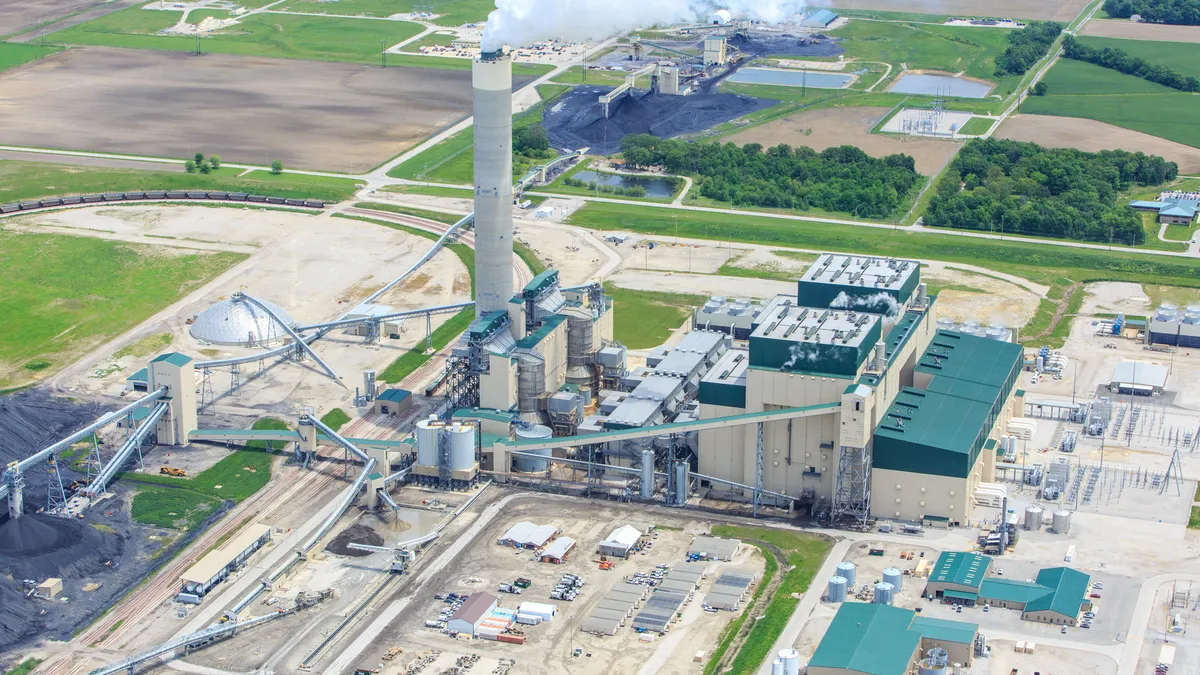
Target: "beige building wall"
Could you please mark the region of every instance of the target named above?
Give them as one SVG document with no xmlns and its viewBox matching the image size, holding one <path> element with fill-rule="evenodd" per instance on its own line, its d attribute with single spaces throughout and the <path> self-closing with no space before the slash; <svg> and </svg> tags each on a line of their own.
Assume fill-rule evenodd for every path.
<svg viewBox="0 0 1200 675">
<path fill-rule="evenodd" d="M 516 360 L 506 356 L 491 354 L 489 358 L 489 372 L 481 376 L 479 385 L 480 407 L 501 410 L 507 410 L 517 403 L 517 385 L 518 373 Z"/>
<path fill-rule="evenodd" d="M 566 382 L 567 360 L 567 333 L 568 321 L 563 321 L 543 340 L 539 343 L 535 349 L 545 360 L 546 392 L 553 393 L 559 390 Z"/>
<path fill-rule="evenodd" d="M 938 647 L 945 649 L 948 655 L 948 659 L 951 664 L 957 663 L 969 666 L 973 661 L 973 645 L 955 642 L 947 642 L 929 639 L 922 636 L 919 651 L 921 656 L 925 655 L 931 649 Z"/>
<path fill-rule="evenodd" d="M 148 385 L 151 392 L 165 385 L 168 390 L 165 396 L 168 400 L 169 406 L 168 410 L 159 421 L 156 430 L 157 442 L 162 445 L 187 445 L 189 434 L 197 428 L 196 384 L 193 362 L 189 360 L 185 366 L 176 366 L 166 361 L 151 362 L 148 367 Z"/>
<path fill-rule="evenodd" d="M 968 478 L 960 478 L 872 468 L 872 515 L 879 518 L 895 518 L 903 520 L 920 521 L 927 515 L 947 517 L 953 523 L 965 524 L 970 517 L 974 490 L 978 486 L 983 468 L 982 454 L 977 460 Z"/>
<path fill-rule="evenodd" d="M 1041 611 L 1037 612 L 1023 612 L 1021 619 L 1057 625 L 1064 625 L 1074 627 L 1076 624 L 1076 617 L 1068 617 L 1060 613 L 1048 611 Z"/>
</svg>

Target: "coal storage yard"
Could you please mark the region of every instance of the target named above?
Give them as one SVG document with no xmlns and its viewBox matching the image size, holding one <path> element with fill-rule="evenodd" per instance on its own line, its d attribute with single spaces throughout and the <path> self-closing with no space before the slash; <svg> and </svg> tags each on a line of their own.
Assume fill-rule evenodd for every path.
<svg viewBox="0 0 1200 675">
<path fill-rule="evenodd" d="M 701 93 L 689 96 L 671 96 L 636 90 L 611 105 L 609 119 L 604 117 L 598 97 L 612 89 L 608 87 L 579 87 L 564 95 L 544 113 L 543 122 L 553 146 L 573 149 L 589 147 L 592 153 L 610 154 L 618 151 L 621 139 L 627 134 L 652 134 L 661 138 L 670 138 L 703 131 L 717 125 L 772 106 L 775 101 L 728 93 Z"/>
<path fill-rule="evenodd" d="M 382 536 L 369 526 L 361 524 L 356 524 L 347 528 L 340 533 L 326 546 L 326 550 L 334 554 L 355 557 L 371 556 L 371 552 L 350 548 L 350 543 L 373 546 L 384 546 L 384 540 Z"/>
<path fill-rule="evenodd" d="M 786 34 L 779 35 L 758 32 L 748 35 L 739 33 L 727 40 L 729 45 L 741 51 L 755 56 L 830 57 L 844 53 L 844 49 L 833 39 L 820 34 L 805 36 Z"/>
</svg>

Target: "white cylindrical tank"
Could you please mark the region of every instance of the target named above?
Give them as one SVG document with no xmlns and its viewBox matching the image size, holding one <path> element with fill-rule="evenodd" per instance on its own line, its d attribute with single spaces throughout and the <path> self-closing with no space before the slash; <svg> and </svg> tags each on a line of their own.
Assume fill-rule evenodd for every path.
<svg viewBox="0 0 1200 675">
<path fill-rule="evenodd" d="M 778 658 L 783 662 L 784 668 L 784 675 L 799 675 L 800 669 L 800 655 L 795 649 L 785 649 L 778 652 Z"/>
<path fill-rule="evenodd" d="M 784 671 L 784 665 L 781 659 L 777 658 L 772 662 L 772 675 L 783 675 Z"/>
<path fill-rule="evenodd" d="M 850 586 L 853 586 L 856 582 L 856 567 L 854 563 L 847 561 L 845 561 L 838 564 L 836 568 L 836 574 L 841 577 L 843 577 Z"/>
<path fill-rule="evenodd" d="M 444 425 L 434 417 L 418 421 L 416 425 L 417 457 L 417 464 L 421 466 L 428 466 L 435 467 L 439 466 L 439 445 L 440 437 L 444 430 Z"/>
<path fill-rule="evenodd" d="M 518 455 L 514 456 L 514 469 L 519 472 L 543 472 L 549 469 L 549 460 L 552 455 L 552 449 L 547 448 L 529 452 L 537 457 L 522 456 Z M 517 440 L 543 440 L 551 438 L 553 433 L 551 428 L 543 425 L 531 425 L 524 427 L 518 427 L 516 431 Z"/>
<path fill-rule="evenodd" d="M 449 455 L 451 471 L 464 471 L 471 470 L 475 464 L 475 426 L 468 424 L 460 424 L 447 428 L 446 432 L 449 436 Z"/>
<path fill-rule="evenodd" d="M 883 568 L 882 577 L 884 582 L 892 585 L 894 591 L 898 592 L 902 586 L 902 572 L 898 569 L 893 567 Z"/>
<path fill-rule="evenodd" d="M 675 471 L 676 475 L 675 482 L 675 499 L 677 505 L 687 504 L 689 488 L 688 477 L 688 464 L 685 462 L 677 462 L 675 466 Z"/>
<path fill-rule="evenodd" d="M 1043 509 L 1036 505 L 1030 505 L 1025 509 L 1024 516 L 1024 525 L 1026 530 L 1035 531 L 1041 528 L 1043 513 Z"/>
<path fill-rule="evenodd" d="M 828 602 L 844 602 L 847 594 L 847 579 L 840 576 L 834 576 L 829 579 L 826 598 Z"/>
<path fill-rule="evenodd" d="M 1066 534 L 1069 532 L 1071 523 L 1071 512 L 1065 509 L 1061 509 L 1054 512 L 1052 518 L 1052 528 L 1056 534 Z"/>
<path fill-rule="evenodd" d="M 652 499 L 654 490 L 654 458 L 655 454 L 653 450 L 643 450 L 641 457 L 640 470 L 641 468 L 641 485 L 640 494 L 642 499 Z"/>
<path fill-rule="evenodd" d="M 920 660 L 918 664 L 918 671 L 919 675 L 946 675 L 948 667 L 948 653 L 944 648 L 936 647 L 927 652 L 926 657 Z"/>
<path fill-rule="evenodd" d="M 874 588 L 874 602 L 877 604 L 892 604 L 893 600 L 894 588 L 892 584 L 885 582 L 878 582 Z"/>
</svg>

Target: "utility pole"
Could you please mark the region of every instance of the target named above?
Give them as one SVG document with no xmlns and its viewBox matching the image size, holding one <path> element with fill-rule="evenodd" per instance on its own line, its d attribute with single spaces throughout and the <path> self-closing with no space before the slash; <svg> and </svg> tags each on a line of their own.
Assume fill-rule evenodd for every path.
<svg viewBox="0 0 1200 675">
<path fill-rule="evenodd" d="M 386 69 L 386 53 L 387 55 L 386 39 L 381 39 L 381 53 L 382 67 Z"/>
<path fill-rule="evenodd" d="M 197 27 L 196 35 L 196 39 L 195 50 L 194 55 L 199 56 L 200 54 L 200 37 L 199 30 Z"/>
</svg>

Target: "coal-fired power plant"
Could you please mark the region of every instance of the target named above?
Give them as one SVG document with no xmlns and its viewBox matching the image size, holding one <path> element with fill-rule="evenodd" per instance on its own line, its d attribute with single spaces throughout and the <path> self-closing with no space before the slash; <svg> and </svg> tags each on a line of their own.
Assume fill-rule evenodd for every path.
<svg viewBox="0 0 1200 675">
<path fill-rule="evenodd" d="M 490 312 L 507 311 L 509 299 L 513 296 L 513 249 L 512 110 L 512 61 L 510 55 L 500 50 L 484 53 L 473 62 L 474 174 L 476 301 L 476 316 L 480 317 Z"/>
</svg>

